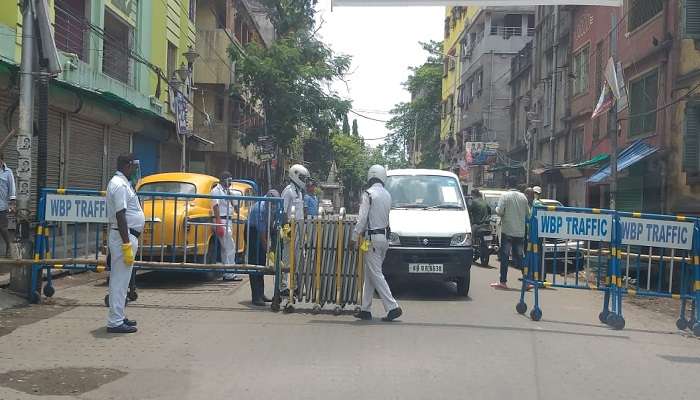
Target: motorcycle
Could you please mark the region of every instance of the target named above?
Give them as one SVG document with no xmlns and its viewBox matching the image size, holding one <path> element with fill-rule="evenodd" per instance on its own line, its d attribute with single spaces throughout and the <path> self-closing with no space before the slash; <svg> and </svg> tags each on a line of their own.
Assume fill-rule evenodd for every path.
<svg viewBox="0 0 700 400">
<path fill-rule="evenodd" d="M 481 265 L 484 266 L 488 265 L 490 255 L 494 253 L 492 245 L 494 239 L 491 224 L 489 223 L 484 223 L 486 224 L 474 225 L 472 232 L 474 240 L 473 241 L 473 262 L 480 261 Z"/>
</svg>

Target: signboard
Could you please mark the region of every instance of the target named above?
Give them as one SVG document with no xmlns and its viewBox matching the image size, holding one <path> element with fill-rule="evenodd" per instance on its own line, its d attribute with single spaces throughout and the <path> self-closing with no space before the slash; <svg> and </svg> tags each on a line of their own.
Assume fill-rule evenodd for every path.
<svg viewBox="0 0 700 400">
<path fill-rule="evenodd" d="M 622 245 L 635 245 L 688 250 L 692 249 L 692 243 L 694 226 L 693 222 L 666 221 L 624 217 L 620 218 L 622 238 Z"/>
<path fill-rule="evenodd" d="M 48 194 L 46 198 L 45 209 L 45 221 L 75 222 L 108 223 L 106 197 L 92 196 L 66 195 Z"/>
<path fill-rule="evenodd" d="M 471 6 L 524 6 L 547 5 L 587 5 L 610 6 L 621 7 L 624 0 L 332 0 L 332 7 L 355 6 L 359 7 L 372 6 Z"/>
<path fill-rule="evenodd" d="M 192 130 L 189 125 L 188 108 L 188 103 L 184 95 L 181 91 L 177 91 L 174 96 L 175 100 L 176 127 L 178 134 L 188 136 L 192 134 Z"/>
<path fill-rule="evenodd" d="M 499 142 L 465 142 L 465 160 L 467 165 L 490 165 L 495 163 L 496 159 L 497 151 L 499 147 Z"/>
<path fill-rule="evenodd" d="M 537 217 L 538 221 L 538 236 L 544 238 L 551 238 L 610 242 L 612 235 L 612 215 L 600 214 L 587 214 L 570 212 L 548 211 L 538 211 Z"/>
</svg>

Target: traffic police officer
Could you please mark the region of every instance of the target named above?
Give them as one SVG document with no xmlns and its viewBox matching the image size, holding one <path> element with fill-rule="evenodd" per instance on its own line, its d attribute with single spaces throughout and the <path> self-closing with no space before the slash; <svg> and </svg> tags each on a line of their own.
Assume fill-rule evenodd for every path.
<svg viewBox="0 0 700 400">
<path fill-rule="evenodd" d="M 293 218 L 298 221 L 303 221 L 304 217 L 304 190 L 306 183 L 310 176 L 308 169 L 302 165 L 296 164 L 290 167 L 289 172 L 290 183 L 286 186 L 281 195 L 283 202 L 285 221 L 287 223 Z M 282 296 L 287 295 L 288 291 L 288 274 L 282 274 L 280 287 L 282 291 Z M 284 246 L 283 259 L 285 265 L 289 267 L 289 246 Z M 302 232 L 299 228 L 296 232 Z"/>
<path fill-rule="evenodd" d="M 132 273 L 134 258 L 138 248 L 138 238 L 143 230 L 145 222 L 144 214 L 137 196 L 129 181 L 138 173 L 138 160 L 134 160 L 133 154 L 128 155 L 120 155 L 117 160 L 117 171 L 107 186 L 107 209 L 110 225 L 109 237 L 108 242 L 111 261 L 109 285 L 109 310 L 107 326 L 107 331 L 111 333 L 133 333 L 137 331 L 136 321 L 127 319 L 124 314 L 127 292 Z"/>
<path fill-rule="evenodd" d="M 367 320 L 372 320 L 371 310 L 372 300 L 376 289 L 380 297 L 387 315 L 383 320 L 392 321 L 402 315 L 402 310 L 394 298 L 382 272 L 382 265 L 388 249 L 388 239 L 390 234 L 389 221 L 389 214 L 391 206 L 391 195 L 384 187 L 387 177 L 385 168 L 379 165 L 373 165 L 368 172 L 368 188 L 363 195 L 357 223 L 352 236 L 352 248 L 356 247 L 360 236 L 364 235 L 369 241 L 369 247 L 364 256 L 364 284 L 361 311 L 355 315 L 358 319 Z"/>
<path fill-rule="evenodd" d="M 231 199 L 212 199 L 211 203 L 216 223 L 215 231 L 221 250 L 221 260 L 224 265 L 232 265 L 236 263 L 236 244 L 233 235 L 233 219 L 236 213 L 236 205 Z M 218 196 L 230 196 L 231 193 L 229 188 L 232 180 L 231 172 L 223 171 L 220 175 L 220 182 L 211 190 L 211 195 Z M 226 273 L 222 276 L 224 281 L 240 281 L 243 279 L 232 273 Z"/>
</svg>

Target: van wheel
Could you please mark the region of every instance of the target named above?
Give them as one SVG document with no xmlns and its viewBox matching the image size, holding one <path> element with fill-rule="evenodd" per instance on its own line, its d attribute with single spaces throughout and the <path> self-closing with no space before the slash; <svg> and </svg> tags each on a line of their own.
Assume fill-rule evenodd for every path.
<svg viewBox="0 0 700 400">
<path fill-rule="evenodd" d="M 210 264 L 212 265 L 217 263 L 217 256 L 216 251 L 217 247 L 216 238 L 212 236 L 209 241 L 205 254 L 197 256 L 197 262 L 204 264 Z M 215 280 L 221 278 L 223 274 L 222 272 L 214 271 L 204 272 L 202 275 L 203 278 L 207 280 Z"/>
<path fill-rule="evenodd" d="M 458 295 L 464 297 L 468 297 L 469 293 L 470 285 L 470 269 L 468 269 L 466 277 L 458 278 L 456 281 L 457 285 L 457 289 Z"/>
</svg>

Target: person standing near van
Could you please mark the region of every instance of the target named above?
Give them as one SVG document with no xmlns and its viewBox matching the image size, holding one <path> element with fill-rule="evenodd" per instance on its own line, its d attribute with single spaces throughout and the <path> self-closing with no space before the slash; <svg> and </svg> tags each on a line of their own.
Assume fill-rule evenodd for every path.
<svg viewBox="0 0 700 400">
<path fill-rule="evenodd" d="M 145 217 L 138 198 L 129 180 L 136 172 L 138 161 L 134 159 L 133 154 L 119 156 L 117 162 L 117 171 L 107 186 L 107 210 L 110 226 L 108 242 L 111 261 L 109 285 L 109 310 L 107 328 L 108 333 L 133 333 L 137 331 L 136 321 L 127 319 L 124 314 L 127 292 L 132 273 L 133 265 L 138 248 L 138 239 L 145 225 Z"/>
<path fill-rule="evenodd" d="M 221 260 L 224 265 L 232 265 L 236 263 L 236 244 L 233 235 L 233 223 L 237 216 L 236 206 L 232 200 L 228 199 L 211 199 L 211 205 L 216 224 L 215 233 L 220 246 Z M 230 196 L 231 193 L 229 188 L 232 180 L 231 172 L 223 171 L 220 175 L 220 182 L 211 190 L 211 195 L 216 196 Z M 223 278 L 224 281 L 240 281 L 243 279 L 232 273 L 224 273 Z"/>
<path fill-rule="evenodd" d="M 516 188 L 517 184 L 517 177 L 509 176 L 507 182 L 510 189 L 500 197 L 496 211 L 501 218 L 501 243 L 500 278 L 499 282 L 490 284 L 492 288 L 499 289 L 508 289 L 507 282 L 507 276 L 509 265 L 509 260 L 512 252 L 514 267 L 519 268 L 523 268 L 523 252 L 524 240 L 526 229 L 526 221 L 529 211 L 529 204 L 525 195 Z"/>
<path fill-rule="evenodd" d="M 8 230 L 8 215 L 15 212 L 16 204 L 16 186 L 14 176 L 12 171 L 5 163 L 4 158 L 4 154 L 0 152 L 0 234 L 5 243 L 5 253 L 6 257 L 11 257 L 11 243 L 15 240 L 11 236 Z"/>
<path fill-rule="evenodd" d="M 387 177 L 385 168 L 379 165 L 373 165 L 368 172 L 368 188 L 363 195 L 356 226 L 352 234 L 351 249 L 355 249 L 361 236 L 365 236 L 369 241 L 369 248 L 364 255 L 364 284 L 361 311 L 354 316 L 363 320 L 372 320 L 371 309 L 375 289 L 380 297 L 387 315 L 382 320 L 388 322 L 402 316 L 402 310 L 394 298 L 383 274 L 382 267 L 388 248 L 388 239 L 390 234 L 389 221 L 389 215 L 391 207 L 391 195 L 384 187 Z"/>
</svg>

